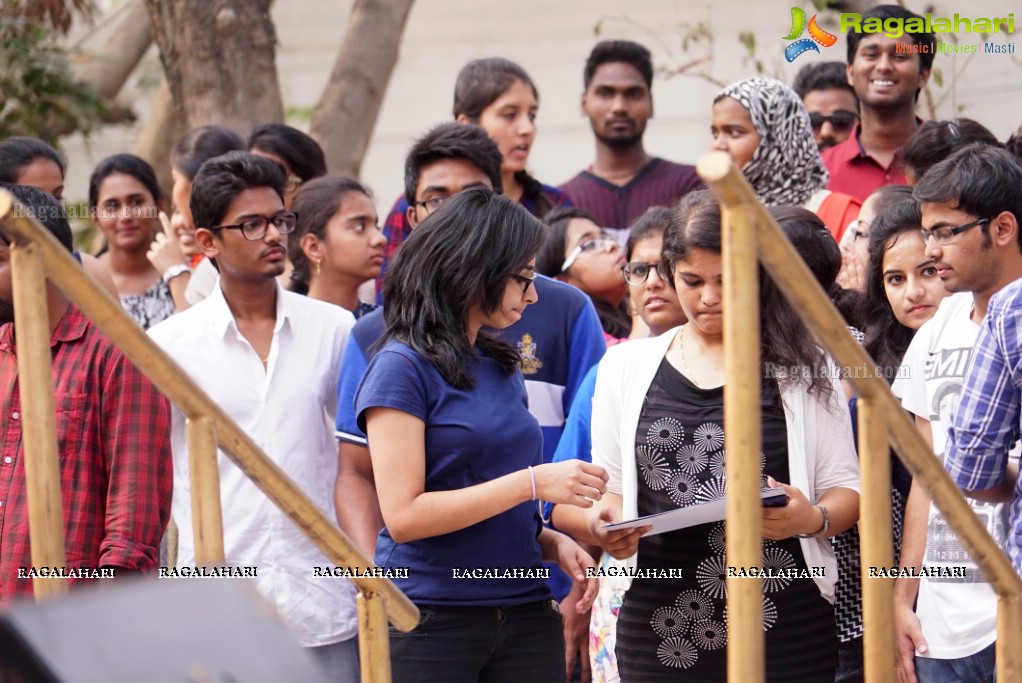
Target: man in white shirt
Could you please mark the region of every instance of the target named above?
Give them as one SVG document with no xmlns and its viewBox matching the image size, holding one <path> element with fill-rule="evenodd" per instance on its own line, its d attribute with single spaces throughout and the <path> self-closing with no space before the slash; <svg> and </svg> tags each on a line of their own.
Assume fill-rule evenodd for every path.
<svg viewBox="0 0 1022 683">
<path fill-rule="evenodd" d="M 149 334 L 330 518 L 334 518 L 333 487 L 338 465 L 332 425 L 341 355 L 354 320 L 347 310 L 284 291 L 275 279 L 284 269 L 287 236 L 295 227 L 296 215 L 283 209 L 284 172 L 275 162 L 246 153 L 232 152 L 205 162 L 196 176 L 190 203 L 197 227 L 196 242 L 220 272 L 219 284 L 208 299 L 152 328 Z M 219 455 L 226 564 L 255 569 L 257 587 L 277 611 L 300 644 L 311 649 L 337 681 L 358 681 L 357 624 L 353 587 L 347 580 L 315 576 L 314 569 L 331 563 L 231 461 Z M 195 561 L 184 414 L 175 406 L 172 417 L 174 476 L 173 515 L 180 529 L 178 567 L 192 567 Z"/>
</svg>

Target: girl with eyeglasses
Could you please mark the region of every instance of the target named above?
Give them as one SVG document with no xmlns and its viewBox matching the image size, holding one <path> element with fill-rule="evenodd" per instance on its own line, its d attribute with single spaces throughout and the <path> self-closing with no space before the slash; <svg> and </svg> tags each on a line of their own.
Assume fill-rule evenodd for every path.
<svg viewBox="0 0 1022 683">
<path fill-rule="evenodd" d="M 573 207 L 561 207 L 548 214 L 545 220 L 548 227 L 547 238 L 537 257 L 537 273 L 561 280 L 578 288 L 589 296 L 597 310 L 608 346 L 628 338 L 631 330 L 631 316 L 627 307 L 626 296 L 628 292 L 627 284 L 621 276 L 626 259 L 614 237 L 607 235 L 584 210 Z"/>
<path fill-rule="evenodd" d="M 580 611 L 587 610 L 595 594 L 595 579 L 585 581 L 585 569 L 595 563 L 571 538 L 542 526 L 539 500 L 589 507 L 603 495 L 606 475 L 602 468 L 578 461 L 542 464 L 542 431 L 529 411 L 519 352 L 486 331 L 506 328 L 521 318 L 524 308 L 536 302 L 534 259 L 544 237 L 544 226 L 517 203 L 481 187 L 469 187 L 438 208 L 418 226 L 393 261 L 386 280 L 385 331 L 381 347 L 368 366 L 354 400 L 357 419 L 366 434 L 384 523 L 374 552 L 377 566 L 407 569 L 407 576 L 394 582 L 420 608 L 421 622 L 412 633 L 389 631 L 393 679 L 407 683 L 441 681 L 565 681 L 563 625 L 543 570 L 543 560 L 554 561 L 579 583 L 586 583 Z"/>
<path fill-rule="evenodd" d="M 842 269 L 838 276 L 838 284 L 846 289 L 864 293 L 866 287 L 866 274 L 869 267 L 869 256 L 868 249 L 871 233 L 871 225 L 876 216 L 895 203 L 912 197 L 912 191 L 910 187 L 902 185 L 887 185 L 876 190 L 866 198 L 856 220 L 845 233 L 839 243 L 843 255 Z"/>
</svg>

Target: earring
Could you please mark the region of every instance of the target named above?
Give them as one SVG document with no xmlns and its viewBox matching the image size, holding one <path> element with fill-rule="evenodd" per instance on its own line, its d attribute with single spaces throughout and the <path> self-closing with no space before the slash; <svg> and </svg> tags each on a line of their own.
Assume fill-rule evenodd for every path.
<svg viewBox="0 0 1022 683">
<path fill-rule="evenodd" d="M 321 272 L 321 262 L 320 260 L 316 260 L 315 262 L 314 260 L 315 266 L 315 273 L 318 277 L 319 276 Z"/>
</svg>

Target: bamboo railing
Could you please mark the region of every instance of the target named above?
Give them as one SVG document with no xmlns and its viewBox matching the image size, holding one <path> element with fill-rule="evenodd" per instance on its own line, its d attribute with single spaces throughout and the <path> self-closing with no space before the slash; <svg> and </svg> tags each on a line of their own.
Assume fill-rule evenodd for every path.
<svg viewBox="0 0 1022 683">
<path fill-rule="evenodd" d="M 0 229 L 10 238 L 16 327 L 19 339 L 18 356 L 32 559 L 34 567 L 65 565 L 58 455 L 52 389 L 46 280 L 51 282 L 121 349 L 124 354 L 186 415 L 197 565 L 224 563 L 220 492 L 216 456 L 218 447 L 266 494 L 337 567 L 372 567 L 371 563 L 353 543 L 235 423 L 167 356 L 103 289 L 97 286 L 62 245 L 6 192 L 0 190 Z M 416 607 L 388 578 L 351 578 L 357 588 L 362 682 L 383 683 L 391 681 L 386 619 L 403 632 L 416 628 L 420 616 Z M 66 591 L 65 582 L 35 578 L 33 586 L 37 599 L 45 599 Z"/>
<path fill-rule="evenodd" d="M 886 380 L 875 372 L 876 365 L 849 333 L 842 318 L 768 211 L 762 206 L 739 169 L 721 152 L 710 152 L 699 161 L 696 171 L 721 202 L 723 225 L 725 363 L 728 391 L 725 395 L 725 437 L 729 491 L 727 515 L 727 554 L 729 566 L 756 566 L 760 560 L 761 531 L 756 476 L 760 447 L 759 416 L 759 349 L 757 269 L 760 262 L 839 366 L 857 369 L 848 376 L 859 397 L 859 452 L 862 485 L 859 528 L 861 541 L 865 676 L 870 683 L 893 683 L 895 676 L 893 613 L 893 579 L 867 579 L 868 567 L 892 566 L 891 483 L 888 445 L 893 446 L 917 483 L 926 490 L 998 596 L 998 637 L 996 647 L 996 673 L 999 683 L 1022 681 L 1022 650 L 1016 646 L 1022 629 L 1022 582 L 999 545 L 993 539 L 892 394 Z M 764 637 L 761 625 L 761 583 L 729 577 L 727 585 L 729 619 L 728 680 L 743 683 L 761 683 L 764 679 Z"/>
</svg>

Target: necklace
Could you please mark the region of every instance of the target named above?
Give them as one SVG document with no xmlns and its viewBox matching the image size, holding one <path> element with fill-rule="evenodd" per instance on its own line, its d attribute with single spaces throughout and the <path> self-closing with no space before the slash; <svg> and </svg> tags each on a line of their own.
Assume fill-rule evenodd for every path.
<svg viewBox="0 0 1022 683">
<path fill-rule="evenodd" d="M 703 387 L 694 379 L 686 361 L 684 343 L 685 333 L 687 329 L 687 325 L 684 325 L 679 332 L 678 341 L 680 360 L 683 372 L 687 379 L 698 388 L 702 389 Z"/>
</svg>

